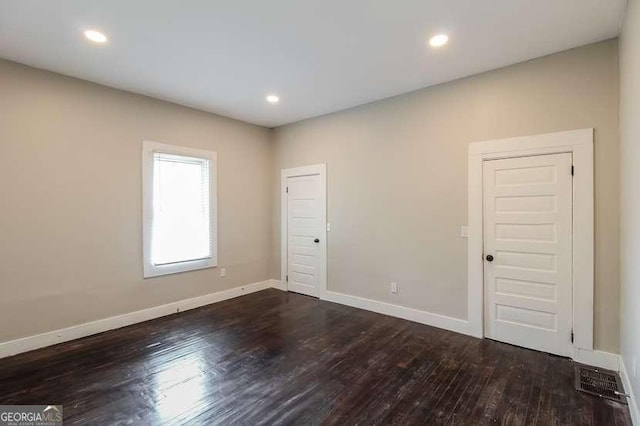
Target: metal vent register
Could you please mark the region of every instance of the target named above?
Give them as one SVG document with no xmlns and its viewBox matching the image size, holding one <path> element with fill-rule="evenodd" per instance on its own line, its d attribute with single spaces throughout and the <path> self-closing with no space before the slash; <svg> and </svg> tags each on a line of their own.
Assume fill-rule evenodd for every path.
<svg viewBox="0 0 640 426">
<path fill-rule="evenodd" d="M 602 370 L 596 368 L 580 366 L 575 366 L 575 386 L 577 390 L 590 394 L 622 403 L 627 404 L 626 396 L 620 378 L 616 373 Z"/>
</svg>

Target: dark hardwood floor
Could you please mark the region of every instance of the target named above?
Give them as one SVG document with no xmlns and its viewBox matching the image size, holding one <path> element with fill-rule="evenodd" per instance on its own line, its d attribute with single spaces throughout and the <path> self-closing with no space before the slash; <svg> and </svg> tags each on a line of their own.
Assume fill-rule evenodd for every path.
<svg viewBox="0 0 640 426">
<path fill-rule="evenodd" d="M 223 424 L 255 425 L 260 424 L 399 424 L 605 425 L 631 425 L 627 407 L 576 392 L 573 386 L 573 364 L 570 360 L 487 340 L 481 340 L 390 317 L 276 290 L 268 290 L 209 306 L 0 360 L 0 404 L 63 404 L 65 424 Z"/>
</svg>

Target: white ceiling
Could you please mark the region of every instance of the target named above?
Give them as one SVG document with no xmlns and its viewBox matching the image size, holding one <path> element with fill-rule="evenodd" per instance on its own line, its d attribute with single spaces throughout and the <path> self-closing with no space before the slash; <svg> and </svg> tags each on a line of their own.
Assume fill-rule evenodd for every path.
<svg viewBox="0 0 640 426">
<path fill-rule="evenodd" d="M 617 36 L 627 0 L 205 0 L 1 0 L 0 5 L 0 57 L 258 124 L 272 127 L 331 112 L 567 49 Z M 107 33 L 110 42 L 102 46 L 93 45 L 82 36 L 89 27 Z M 436 51 L 427 45 L 428 37 L 439 32 L 449 33 L 450 44 Z M 280 95 L 280 105 L 269 105 L 264 99 L 270 92 Z"/>
</svg>

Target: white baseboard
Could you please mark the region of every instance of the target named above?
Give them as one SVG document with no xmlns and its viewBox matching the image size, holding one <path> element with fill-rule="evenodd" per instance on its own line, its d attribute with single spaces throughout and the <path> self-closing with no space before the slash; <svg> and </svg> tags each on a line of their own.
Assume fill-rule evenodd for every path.
<svg viewBox="0 0 640 426">
<path fill-rule="evenodd" d="M 469 325 L 467 321 L 402 306 L 332 291 L 326 291 L 319 299 L 366 310 L 407 320 L 468 335 L 473 335 L 469 329 Z M 272 280 L 272 288 L 287 291 L 287 287 L 286 283 L 279 280 Z"/>
<path fill-rule="evenodd" d="M 333 302 L 399 318 L 468 335 L 472 335 L 470 330 L 468 321 L 463 320 L 406 307 L 355 296 L 348 295 L 336 292 L 328 291 L 322 299 Z"/>
<path fill-rule="evenodd" d="M 129 313 L 65 328 L 27 337 L 0 343 L 0 358 L 9 356 L 60 343 L 123 327 L 137 323 L 188 310 L 270 288 L 280 281 L 274 280 L 268 280 L 254 283 L 197 297 L 174 302 L 167 304 Z"/>
<path fill-rule="evenodd" d="M 626 393 L 630 394 L 630 398 L 628 398 L 628 405 L 632 421 L 634 425 L 640 426 L 640 412 L 633 388 L 630 381 L 624 361 L 624 359 L 620 356 L 620 375 L 624 389 Z"/>
<path fill-rule="evenodd" d="M 286 284 L 277 279 L 272 279 L 255 283 L 146 309 L 31 336 L 0 343 L 0 358 L 5 357 L 119 328 L 145 321 L 211 304 L 270 288 L 287 291 Z M 362 309 L 419 323 L 467 335 L 474 335 L 468 321 L 393 304 L 335 292 L 327 291 L 322 299 L 332 302 Z M 624 367 L 618 355 L 600 351 L 585 350 L 576 348 L 572 357 L 576 362 L 622 372 Z"/>
<path fill-rule="evenodd" d="M 288 289 L 286 283 L 285 283 L 280 280 L 272 279 L 272 288 L 277 289 L 283 291 L 287 291 Z"/>
<path fill-rule="evenodd" d="M 478 337 L 474 332 L 468 321 L 393 304 L 331 291 L 327 291 L 321 299 L 336 303 L 358 308 L 411 321 L 451 331 L 471 336 Z M 620 371 L 620 355 L 596 350 L 588 350 L 575 348 L 572 357 L 574 361 L 588 365 L 615 371 Z M 286 286 L 281 282 L 274 279 L 275 283 L 273 287 L 286 291 Z"/>
<path fill-rule="evenodd" d="M 577 362 L 588 365 L 619 372 L 621 366 L 620 355 L 602 351 L 582 349 L 577 347 L 573 349 L 572 359 Z"/>
</svg>

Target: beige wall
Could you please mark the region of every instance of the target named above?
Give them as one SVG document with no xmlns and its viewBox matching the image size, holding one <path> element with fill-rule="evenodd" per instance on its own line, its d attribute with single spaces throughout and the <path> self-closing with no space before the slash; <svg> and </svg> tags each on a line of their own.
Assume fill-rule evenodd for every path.
<svg viewBox="0 0 640 426">
<path fill-rule="evenodd" d="M 621 129 L 621 162 L 620 166 L 621 202 L 621 334 L 621 354 L 632 383 L 638 405 L 640 405 L 640 371 L 633 372 L 633 365 L 636 364 L 636 370 L 640 369 L 640 305 L 640 3 L 636 0 L 631 0 L 628 4 L 628 10 L 620 41 L 620 64 L 621 78 L 620 82 L 621 104 L 620 115 Z"/>
<path fill-rule="evenodd" d="M 460 237 L 460 227 L 467 223 L 467 147 L 469 142 L 591 127 L 595 127 L 596 219 L 596 251 L 595 340 L 597 349 L 618 352 L 619 307 L 618 244 L 618 72 L 617 41 L 613 40 L 584 47 L 314 119 L 276 129 L 276 170 L 319 163 L 328 163 L 328 219 L 332 226 L 328 239 L 328 278 L 330 290 L 392 303 L 463 319 L 467 316 L 466 240 Z M 389 294 L 390 281 L 398 281 L 400 290 L 398 295 Z M 272 262 L 272 276 L 279 277 L 279 258 Z M 279 228 L 279 205 L 275 202 L 274 227 Z M 279 239 L 276 231 L 274 253 L 278 253 Z M 274 189 L 273 199 L 279 200 L 278 190 Z"/>
<path fill-rule="evenodd" d="M 179 300 L 279 276 L 279 169 L 327 162 L 329 193 L 329 286 L 332 290 L 466 319 L 466 240 L 460 237 L 460 226 L 466 225 L 467 144 L 474 141 L 591 127 L 596 128 L 596 347 L 611 352 L 618 352 L 618 202 L 618 88 L 617 43 L 615 39 L 288 126 L 274 131 L 0 60 L 0 196 L 2 211 L 0 234 L 0 342 Z M 228 277 L 222 278 L 212 269 L 142 280 L 140 143 L 144 139 L 214 150 L 219 154 L 219 266 L 227 268 Z M 401 293 L 393 296 L 388 293 L 388 282 L 398 281 Z"/>
<path fill-rule="evenodd" d="M 272 241 L 272 147 L 269 130 L 171 104 L 0 60 L 0 295 L 0 342 L 60 328 L 268 279 Z M 144 139 L 217 151 L 219 160 L 219 266 L 227 268 L 227 278 L 219 278 L 216 268 L 143 280 L 142 276 L 141 197 L 141 144 Z"/>
</svg>

